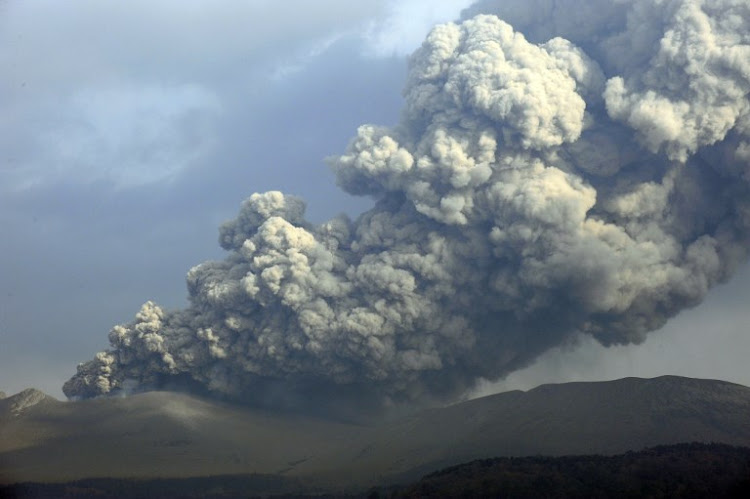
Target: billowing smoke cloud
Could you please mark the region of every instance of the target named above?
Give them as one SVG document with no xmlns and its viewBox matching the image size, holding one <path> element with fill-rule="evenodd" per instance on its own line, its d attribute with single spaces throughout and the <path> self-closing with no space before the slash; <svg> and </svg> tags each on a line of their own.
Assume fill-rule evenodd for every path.
<svg viewBox="0 0 750 499">
<path fill-rule="evenodd" d="M 200 263 L 187 274 L 190 307 L 170 313 L 148 301 L 132 323 L 112 328 L 109 349 L 83 365 L 63 389 L 69 397 L 91 397 L 123 389 L 189 384 L 212 393 L 252 403 L 309 407 L 335 403 L 370 407 L 451 399 L 481 378 L 496 379 L 533 361 L 539 354 L 576 333 L 590 334 L 605 345 L 638 342 L 682 309 L 698 304 L 710 287 L 723 280 L 747 257 L 750 240 L 750 5 L 744 0 L 644 0 L 617 2 L 506 0 L 480 3 L 468 14 L 491 13 L 436 27 L 411 59 L 401 123 L 392 128 L 362 125 L 344 155 L 330 160 L 340 186 L 349 193 L 374 197 L 376 206 L 354 221 L 341 217 L 316 227 L 306 221 L 302 200 L 276 192 L 255 194 L 243 203 L 239 216 L 220 228 L 220 243 L 229 253 L 224 261 Z"/>
</svg>

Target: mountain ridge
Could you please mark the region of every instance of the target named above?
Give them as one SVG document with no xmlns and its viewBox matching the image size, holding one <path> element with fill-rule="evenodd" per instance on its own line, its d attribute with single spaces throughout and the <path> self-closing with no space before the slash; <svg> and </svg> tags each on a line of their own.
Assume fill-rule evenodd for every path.
<svg viewBox="0 0 750 499">
<path fill-rule="evenodd" d="M 120 398 L 60 402 L 31 390 L 0 400 L 0 484 L 22 481 L 61 481 L 97 477 L 130 477 L 141 478 L 205 476 L 214 474 L 255 473 L 299 479 L 317 487 L 349 488 L 417 479 L 426 472 L 477 459 L 503 456 L 613 454 L 654 446 L 697 441 L 750 446 L 750 387 L 723 381 L 664 376 L 656 378 L 625 378 L 611 381 L 546 384 L 527 391 L 517 390 L 478 398 L 441 408 L 434 408 L 378 424 L 354 424 L 236 406 L 179 393 L 151 392 Z M 37 401 L 13 413 L 11 400 Z"/>
<path fill-rule="evenodd" d="M 59 403 L 58 400 L 35 388 L 28 388 L 10 396 L 6 396 L 4 392 L 0 392 L 0 418 L 4 416 L 18 416 L 27 409 L 38 404 Z"/>
</svg>

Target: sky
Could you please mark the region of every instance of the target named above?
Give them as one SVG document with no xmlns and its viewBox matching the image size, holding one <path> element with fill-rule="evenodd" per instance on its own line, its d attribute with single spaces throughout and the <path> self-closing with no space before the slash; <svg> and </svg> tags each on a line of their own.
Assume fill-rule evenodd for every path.
<svg viewBox="0 0 750 499">
<path fill-rule="evenodd" d="M 11 394 L 31 385 L 62 399 L 61 384 L 75 372 L 75 366 L 108 346 L 107 333 L 113 325 L 129 321 L 144 301 L 153 300 L 170 309 L 186 305 L 185 273 L 199 262 L 224 256 L 217 242 L 219 224 L 234 217 L 242 201 L 252 193 L 276 189 L 305 198 L 309 220 L 320 223 L 342 212 L 355 216 L 372 204 L 372 200 L 350 196 L 339 188 L 324 158 L 343 153 L 360 123 L 392 125 L 398 122 L 407 70 L 407 56 L 418 47 L 432 25 L 457 18 L 469 0 L 418 0 L 349 2 L 337 0 L 270 2 L 130 2 L 121 5 L 79 0 L 69 2 L 9 0 L 0 5 L 0 155 L 0 389 Z M 641 344 L 605 348 L 586 337 L 547 352 L 533 365 L 497 382 L 481 383 L 474 395 L 512 389 L 527 389 L 542 383 L 670 374 L 722 379 L 750 385 L 750 371 L 745 358 L 750 349 L 749 323 L 750 269 L 746 263 L 729 283 L 716 287 L 702 304 L 679 315 Z"/>
</svg>

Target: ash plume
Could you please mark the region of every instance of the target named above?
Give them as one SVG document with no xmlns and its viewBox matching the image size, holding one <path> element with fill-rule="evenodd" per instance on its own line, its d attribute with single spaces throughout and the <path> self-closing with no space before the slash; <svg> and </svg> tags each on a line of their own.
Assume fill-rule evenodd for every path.
<svg viewBox="0 0 750 499">
<path fill-rule="evenodd" d="M 236 218 L 220 227 L 220 245 L 229 252 L 225 260 L 201 263 L 188 272 L 189 307 L 169 312 L 148 301 L 130 324 L 115 326 L 108 336 L 112 347 L 83 364 L 63 388 L 68 397 L 93 397 L 123 390 L 186 384 L 216 395 L 254 404 L 304 408 L 383 407 L 451 400 L 480 378 L 497 379 L 532 362 L 538 355 L 575 334 L 590 334 L 604 345 L 638 343 L 682 309 L 698 304 L 712 286 L 726 279 L 748 255 L 750 227 L 750 7 L 746 1 L 648 0 L 625 2 L 500 0 L 480 2 L 465 13 L 465 21 L 437 26 L 411 58 L 402 116 L 396 127 L 361 126 L 344 154 L 330 160 L 339 184 L 347 193 L 374 197 L 376 205 L 353 221 L 343 216 L 317 226 L 305 221 L 303 200 L 274 191 L 250 196 Z"/>
</svg>

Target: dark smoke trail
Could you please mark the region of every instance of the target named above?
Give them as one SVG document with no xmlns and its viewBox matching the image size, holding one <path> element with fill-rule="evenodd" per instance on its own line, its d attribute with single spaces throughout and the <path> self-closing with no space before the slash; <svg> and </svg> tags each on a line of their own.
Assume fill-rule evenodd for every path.
<svg viewBox="0 0 750 499">
<path fill-rule="evenodd" d="M 245 201 L 237 218 L 220 227 L 220 244 L 230 253 L 224 261 L 202 263 L 188 272 L 189 308 L 167 313 L 148 301 L 131 324 L 114 327 L 109 336 L 112 348 L 81 365 L 63 389 L 69 397 L 90 397 L 116 391 L 129 383 L 142 388 L 187 383 L 212 393 L 252 403 L 310 408 L 322 404 L 373 407 L 451 399 L 481 378 L 496 379 L 533 361 L 541 353 L 579 331 L 593 336 L 605 345 L 638 342 L 682 309 L 698 304 L 710 287 L 727 278 L 747 256 L 750 219 L 750 5 L 746 1 L 648 0 L 607 4 L 602 2 L 510 0 L 482 3 L 471 11 L 495 13 L 529 34 L 529 39 L 497 16 L 485 15 L 436 27 L 412 57 L 401 122 L 393 129 L 362 125 L 345 154 L 331 161 L 340 186 L 349 193 L 376 197 L 377 205 L 354 221 L 342 217 L 316 227 L 305 221 L 303 201 L 277 192 L 255 194 Z"/>
</svg>

